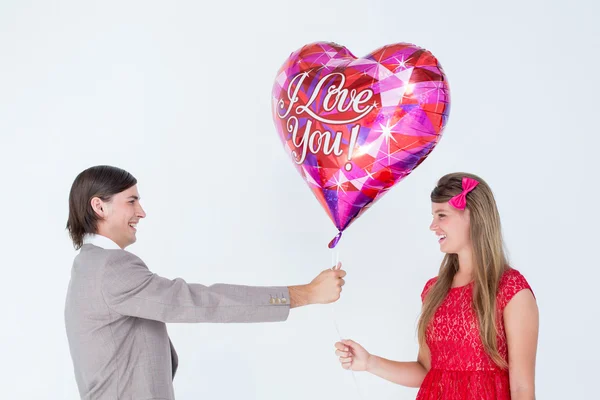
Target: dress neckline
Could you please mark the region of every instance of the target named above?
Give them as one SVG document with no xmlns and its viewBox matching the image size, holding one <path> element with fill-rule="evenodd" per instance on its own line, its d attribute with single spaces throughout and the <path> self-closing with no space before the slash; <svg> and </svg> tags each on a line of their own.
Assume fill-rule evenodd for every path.
<svg viewBox="0 0 600 400">
<path fill-rule="evenodd" d="M 474 280 L 471 280 L 470 282 L 464 285 L 455 287 L 451 287 L 450 290 L 459 289 L 463 289 L 467 287 L 468 286 L 472 285 L 474 282 Z"/>
</svg>

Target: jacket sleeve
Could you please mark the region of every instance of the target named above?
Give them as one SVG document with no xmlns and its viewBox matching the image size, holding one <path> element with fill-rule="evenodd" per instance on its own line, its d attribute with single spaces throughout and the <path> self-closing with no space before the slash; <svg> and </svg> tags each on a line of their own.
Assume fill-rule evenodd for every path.
<svg viewBox="0 0 600 400">
<path fill-rule="evenodd" d="M 101 283 L 104 300 L 111 309 L 120 314 L 155 320 L 167 323 L 180 322 L 209 322 L 216 323 L 239 322 L 274 322 L 287 320 L 290 308 L 288 287 L 262 287 L 222 284 L 207 286 L 195 283 L 188 283 L 180 278 L 168 279 L 151 272 L 140 258 L 126 251 L 119 251 L 107 261 Z"/>
</svg>

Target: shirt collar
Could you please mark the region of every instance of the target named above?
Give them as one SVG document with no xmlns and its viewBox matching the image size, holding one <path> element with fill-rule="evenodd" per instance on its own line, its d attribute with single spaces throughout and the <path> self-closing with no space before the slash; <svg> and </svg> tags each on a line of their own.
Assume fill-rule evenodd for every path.
<svg viewBox="0 0 600 400">
<path fill-rule="evenodd" d="M 83 240 L 83 244 L 91 244 L 104 249 L 121 249 L 114 241 L 104 236 L 97 234 L 85 234 Z"/>
</svg>

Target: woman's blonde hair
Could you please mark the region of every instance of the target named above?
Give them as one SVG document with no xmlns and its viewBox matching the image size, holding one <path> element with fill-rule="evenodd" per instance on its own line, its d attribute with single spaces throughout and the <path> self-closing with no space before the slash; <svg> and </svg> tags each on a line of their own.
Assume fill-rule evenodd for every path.
<svg viewBox="0 0 600 400">
<path fill-rule="evenodd" d="M 431 201 L 435 203 L 446 203 L 454 196 L 462 192 L 462 177 L 473 178 L 479 182 L 475 189 L 468 194 L 466 208 L 470 213 L 470 236 L 473 247 L 474 271 L 473 308 L 479 322 L 479 332 L 485 351 L 500 368 L 507 368 L 507 363 L 499 353 L 497 344 L 496 297 L 499 282 L 504 272 L 509 268 L 504 248 L 499 214 L 493 194 L 488 184 L 476 175 L 465 173 L 454 173 L 443 176 L 431 193 Z M 448 293 L 459 267 L 458 254 L 446 254 L 440 267 L 437 281 L 428 291 L 425 297 L 421 314 L 418 325 L 418 335 L 420 346 L 425 345 L 427 328 L 436 311 L 443 301 Z"/>
</svg>

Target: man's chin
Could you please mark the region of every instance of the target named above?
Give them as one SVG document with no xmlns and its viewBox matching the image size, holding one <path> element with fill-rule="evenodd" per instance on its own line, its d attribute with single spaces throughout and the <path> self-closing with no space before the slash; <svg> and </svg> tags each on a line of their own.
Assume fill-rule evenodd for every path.
<svg viewBox="0 0 600 400">
<path fill-rule="evenodd" d="M 129 237 L 124 247 L 122 248 L 124 249 L 131 245 L 135 243 L 137 239 L 135 235 L 135 234 Z"/>
</svg>

